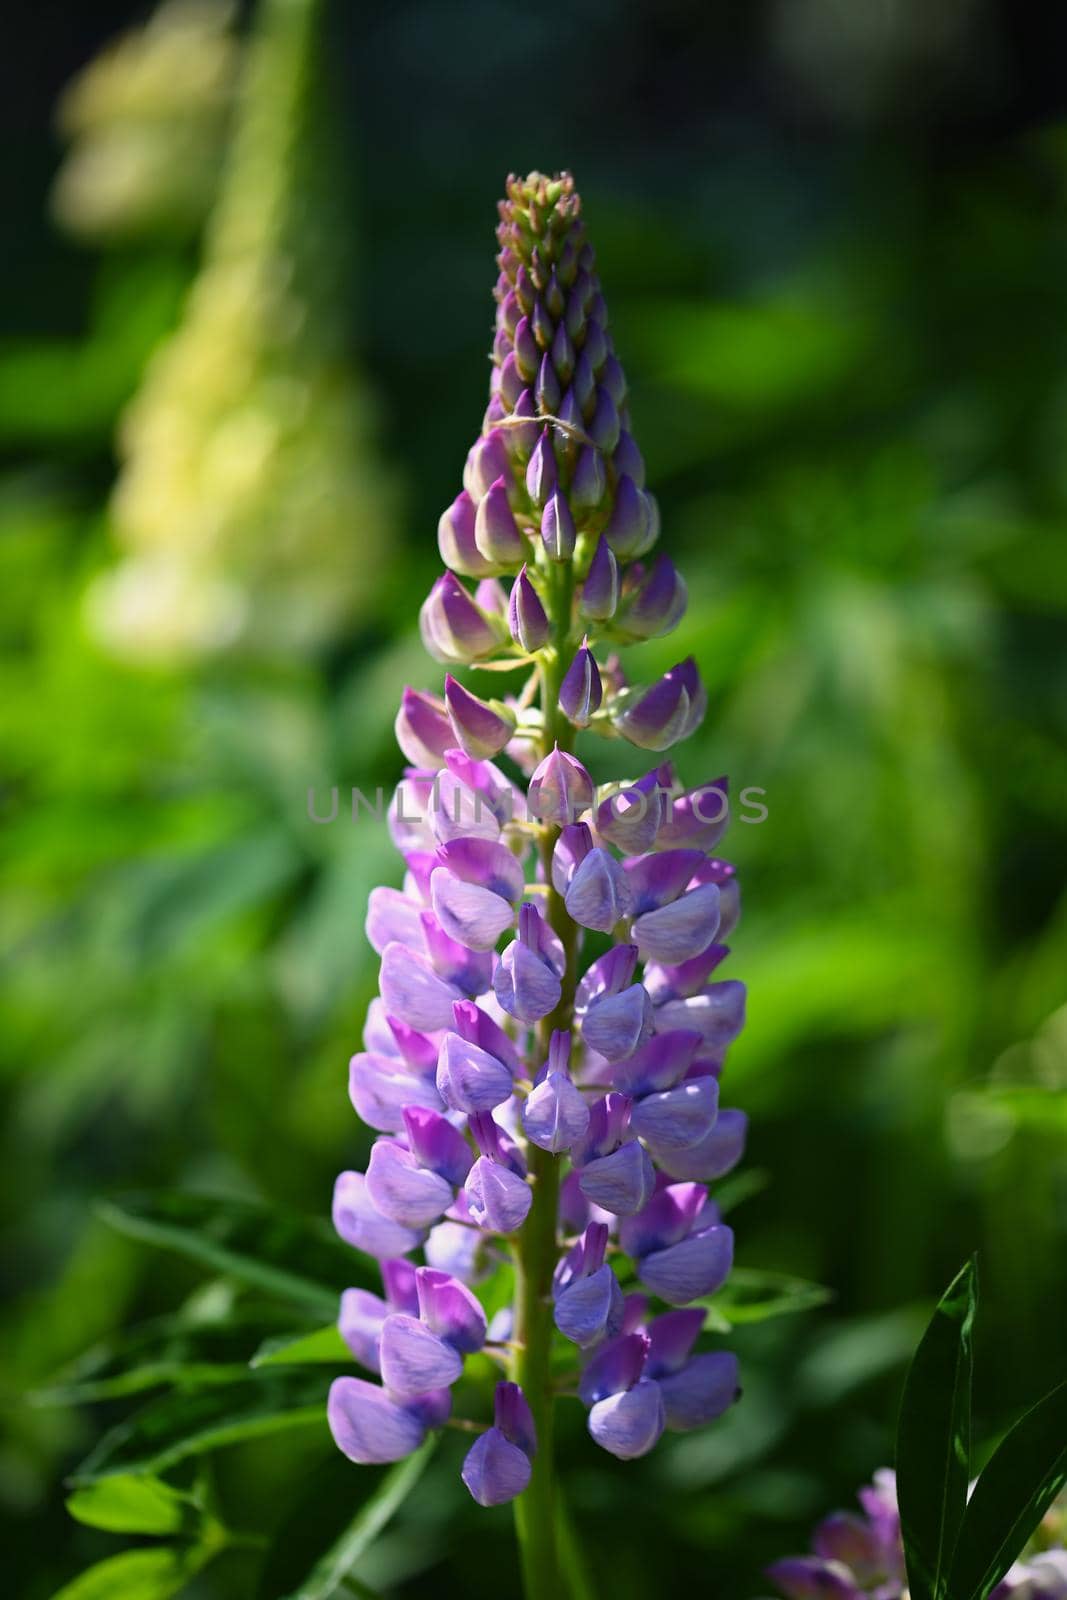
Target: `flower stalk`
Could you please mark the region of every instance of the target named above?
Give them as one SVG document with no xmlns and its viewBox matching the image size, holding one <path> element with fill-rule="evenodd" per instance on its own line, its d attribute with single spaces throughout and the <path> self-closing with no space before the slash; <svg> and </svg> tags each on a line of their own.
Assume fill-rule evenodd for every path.
<svg viewBox="0 0 1067 1600">
<path fill-rule="evenodd" d="M 684 611 L 685 586 L 666 557 L 644 564 L 660 523 L 629 428 L 626 388 L 571 178 L 510 178 L 498 233 L 497 326 L 489 408 L 467 460 L 463 489 L 440 519 L 439 546 L 447 567 L 420 612 L 428 652 L 447 667 L 529 671 L 517 696 L 486 699 L 449 672 L 441 694 L 405 689 L 396 735 L 410 762 L 390 822 L 408 871 L 402 888 L 372 891 L 366 931 L 382 960 L 379 994 L 351 1068 L 350 1095 L 360 1117 L 380 1133 L 365 1171 L 340 1175 L 333 1216 L 343 1239 L 380 1260 L 384 1295 L 347 1291 L 339 1327 L 355 1358 L 383 1383 L 341 1377 L 332 1386 L 328 1416 L 338 1445 L 354 1461 L 397 1460 L 450 1417 L 452 1387 L 475 1349 L 506 1360 L 508 1379 L 497 1384 L 493 1418 L 468 1451 L 462 1479 L 479 1505 L 513 1502 L 526 1600 L 557 1600 L 562 1556 L 575 1565 L 555 1477 L 553 1400 L 566 1392 L 586 1406 L 590 1437 L 622 1462 L 647 1453 L 666 1429 L 685 1431 L 717 1418 L 738 1395 L 736 1358 L 701 1343 L 705 1311 L 690 1304 L 716 1291 L 731 1270 L 732 1239 L 707 1188 L 742 1156 L 745 1116 L 718 1106 L 726 1050 L 743 1025 L 744 986 L 714 978 L 739 908 L 732 868 L 710 855 L 727 821 L 725 780 L 684 791 L 666 760 L 599 797 L 577 752 L 578 736 L 604 735 L 659 754 L 697 727 L 707 701 L 694 662 L 683 661 L 650 686 L 629 686 L 611 649 L 670 630 Z M 476 1291 L 507 1247 L 515 1270 L 513 1305 L 489 1324 Z M 591 960 L 584 947 L 590 932 L 608 938 L 607 952 Z M 629 1259 L 641 1291 L 623 1295 Z"/>
</svg>

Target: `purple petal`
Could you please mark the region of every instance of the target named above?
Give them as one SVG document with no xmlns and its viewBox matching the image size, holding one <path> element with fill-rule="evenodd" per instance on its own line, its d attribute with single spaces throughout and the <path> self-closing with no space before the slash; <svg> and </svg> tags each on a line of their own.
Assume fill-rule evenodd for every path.
<svg viewBox="0 0 1067 1600">
<path fill-rule="evenodd" d="M 579 1396 L 587 1407 L 611 1395 L 629 1390 L 641 1379 L 644 1369 L 649 1341 L 643 1333 L 631 1333 L 613 1339 L 597 1351 L 588 1362 L 579 1380 Z"/>
<path fill-rule="evenodd" d="M 678 1031 L 652 1035 L 630 1056 L 612 1065 L 612 1081 L 616 1088 L 630 1095 L 640 1095 L 668 1089 L 684 1077 L 691 1065 L 702 1042 L 701 1034 L 695 1032 Z"/>
<path fill-rule="evenodd" d="M 674 1431 L 687 1431 L 703 1426 L 721 1415 L 739 1396 L 738 1358 L 731 1352 L 717 1351 L 696 1355 L 679 1371 L 659 1379 L 664 1404 L 667 1427 Z"/>
<path fill-rule="evenodd" d="M 528 809 L 532 818 L 547 823 L 552 822 L 562 826 L 576 821 L 580 813 L 592 804 L 594 796 L 592 780 L 584 767 L 576 758 L 556 747 L 536 768 L 530 782 L 528 794 Z"/>
<path fill-rule="evenodd" d="M 513 924 L 515 915 L 512 905 L 490 889 L 462 881 L 445 868 L 440 868 L 434 872 L 431 882 L 431 897 L 434 913 L 447 934 L 468 949 L 483 952 L 493 950 L 501 934 Z"/>
<path fill-rule="evenodd" d="M 492 1109 L 510 1098 L 513 1086 L 512 1076 L 507 1066 L 487 1051 L 462 1039 L 457 1033 L 447 1032 L 442 1040 L 437 1071 L 437 1088 L 444 1102 L 453 1109 L 468 1114 Z"/>
<path fill-rule="evenodd" d="M 884 1559 L 882 1544 L 877 1527 L 858 1515 L 846 1512 L 836 1512 L 825 1518 L 816 1528 L 812 1537 L 812 1550 L 821 1558 L 838 1562 L 850 1568 L 863 1583 L 871 1583 L 883 1569 Z"/>
<path fill-rule="evenodd" d="M 411 1396 L 452 1385 L 462 1373 L 463 1357 L 452 1344 L 435 1333 L 418 1319 L 398 1312 L 386 1319 L 381 1331 L 380 1348 L 381 1373 L 386 1387 L 399 1396 Z"/>
<path fill-rule="evenodd" d="M 643 980 L 656 1006 L 671 1000 L 693 996 L 704 987 L 712 973 L 729 954 L 728 946 L 714 941 L 699 955 L 681 964 L 667 965 L 651 962 L 646 965 Z"/>
<path fill-rule="evenodd" d="M 638 1211 L 647 1203 L 655 1185 L 655 1174 L 649 1154 L 637 1140 L 629 1140 L 613 1153 L 593 1160 L 583 1167 L 580 1174 L 580 1187 L 587 1199 L 617 1216 L 630 1215 Z"/>
<path fill-rule="evenodd" d="M 360 1464 L 382 1464 L 397 1461 L 412 1453 L 422 1441 L 425 1431 L 421 1421 L 391 1398 L 378 1386 L 364 1380 L 345 1376 L 334 1380 L 329 1391 L 327 1409 L 329 1427 L 339 1449 L 351 1460 Z"/>
<path fill-rule="evenodd" d="M 597 831 L 628 856 L 637 855 L 652 848 L 661 827 L 667 798 L 660 782 L 660 768 L 643 776 L 635 785 L 616 792 L 603 801 L 597 809 L 595 819 Z"/>
<path fill-rule="evenodd" d="M 578 866 L 565 893 L 565 906 L 570 917 L 584 927 L 609 933 L 621 918 L 629 913 L 630 895 L 626 875 L 619 863 L 603 848 L 594 848 L 587 853 Z"/>
<path fill-rule="evenodd" d="M 521 1021 L 529 1023 L 537 1022 L 554 1010 L 560 999 L 561 987 L 559 977 L 542 959 L 519 940 L 515 940 L 505 950 L 493 976 L 493 986 L 497 999 L 504 1010 Z"/>
<path fill-rule="evenodd" d="M 438 1112 L 411 1106 L 404 1111 L 404 1126 L 408 1147 L 421 1166 L 439 1175 L 454 1187 L 461 1187 L 469 1171 L 472 1159 L 470 1148 L 460 1131 Z"/>
<path fill-rule="evenodd" d="M 722 1176 L 736 1165 L 744 1153 L 748 1121 L 747 1115 L 738 1109 L 725 1109 L 720 1111 L 713 1127 L 703 1139 L 688 1148 L 661 1152 L 657 1146 L 655 1154 L 657 1161 L 670 1176 L 679 1179 L 707 1182 Z"/>
<path fill-rule="evenodd" d="M 421 1244 L 421 1232 L 400 1225 L 383 1217 L 375 1208 L 366 1191 L 364 1174 L 347 1170 L 338 1176 L 333 1193 L 332 1216 L 335 1229 L 345 1242 L 379 1259 L 402 1256 Z"/>
<path fill-rule="evenodd" d="M 699 1031 L 708 1047 L 715 1049 L 728 1045 L 740 1032 L 744 1024 L 745 1006 L 745 985 L 737 980 L 727 980 L 711 985 L 702 993 L 687 999 L 669 1002 L 658 1009 L 654 1018 L 657 1032 L 682 1029 Z"/>
<path fill-rule="evenodd" d="M 626 1253 L 636 1258 L 667 1249 L 687 1237 L 706 1208 L 707 1191 L 701 1184 L 679 1183 L 659 1188 L 639 1214 L 625 1219 L 620 1225 L 619 1242 Z"/>
<path fill-rule="evenodd" d="M 427 1264 L 469 1284 L 477 1282 L 486 1275 L 485 1238 L 475 1228 L 446 1220 L 431 1229 L 425 1243 L 424 1253 Z"/>
<path fill-rule="evenodd" d="M 415 1278 L 416 1268 L 412 1263 L 402 1258 L 382 1260 L 380 1266 L 387 1303 L 391 1311 L 405 1311 L 415 1316 L 418 1312 L 418 1305 Z"/>
<path fill-rule="evenodd" d="M 383 886 L 374 888 L 369 895 L 365 929 L 367 938 L 373 949 L 381 956 L 389 943 L 396 942 L 412 950 L 425 952 L 425 943 L 420 916 L 423 907 L 397 889 Z"/>
<path fill-rule="evenodd" d="M 416 1269 L 415 1277 L 421 1321 L 434 1332 L 464 1353 L 471 1353 L 481 1348 L 486 1336 L 486 1316 L 481 1303 L 467 1286 L 447 1273 L 428 1267 Z"/>
<path fill-rule="evenodd" d="M 576 995 L 576 1007 L 583 1012 L 602 996 L 617 994 L 631 982 L 636 966 L 638 954 L 636 945 L 627 944 L 615 946 L 589 966 L 579 983 Z"/>
<path fill-rule="evenodd" d="M 496 1426 L 508 1441 L 516 1445 L 531 1458 L 536 1452 L 537 1444 L 534 1420 L 528 1403 L 520 1386 L 512 1382 L 501 1381 L 497 1384 L 494 1397 L 494 1413 Z"/>
<path fill-rule="evenodd" d="M 424 1032 L 433 1032 L 450 1026 L 452 1019 L 452 1002 L 462 997 L 461 990 L 439 977 L 426 957 L 398 943 L 388 944 L 383 952 L 379 982 L 381 995 L 388 1011 L 410 1026 Z"/>
<path fill-rule="evenodd" d="M 787 1600 L 864 1600 L 862 1592 L 857 1586 L 847 1568 L 836 1562 L 828 1562 L 810 1556 L 786 1558 L 766 1568 L 766 1574 L 778 1587 Z"/>
<path fill-rule="evenodd" d="M 633 984 L 620 994 L 601 997 L 591 1005 L 581 1024 L 583 1038 L 588 1045 L 609 1061 L 616 1061 L 631 1055 L 651 1034 L 654 1020 L 651 1002 L 642 984 Z"/>
<path fill-rule="evenodd" d="M 639 1265 L 639 1278 L 647 1288 L 669 1304 L 682 1305 L 712 1293 L 722 1285 L 729 1273 L 733 1255 L 733 1231 L 720 1224 L 712 1227 L 664 1250 L 654 1252 L 642 1258 Z"/>
<path fill-rule="evenodd" d="M 359 1117 L 372 1128 L 384 1132 L 399 1132 L 403 1126 L 403 1110 L 405 1106 L 422 1106 L 438 1110 L 442 1103 L 433 1080 L 405 1071 L 403 1063 L 386 1057 L 359 1052 L 350 1062 L 349 1089 L 350 1098 Z"/>
<path fill-rule="evenodd" d="M 357 1361 L 370 1371 L 379 1372 L 379 1348 L 381 1328 L 391 1309 L 387 1302 L 371 1292 L 351 1287 L 342 1293 L 338 1325 L 341 1336 Z"/>
<path fill-rule="evenodd" d="M 531 1463 L 528 1455 L 516 1445 L 508 1441 L 500 1430 L 494 1427 L 478 1437 L 465 1458 L 461 1471 L 462 1480 L 477 1503 L 485 1507 L 503 1504 L 515 1499 L 528 1485 L 531 1474 Z"/>
<path fill-rule="evenodd" d="M 488 839 L 461 837 L 439 845 L 436 852 L 438 860 L 457 878 L 466 883 L 476 884 L 509 901 L 516 902 L 522 898 L 524 887 L 524 876 L 520 862 L 508 847 Z"/>
<path fill-rule="evenodd" d="M 554 1313 L 556 1326 L 563 1335 L 581 1348 L 587 1348 L 606 1337 L 613 1337 L 622 1328 L 623 1296 L 617 1277 L 609 1266 L 605 1264 L 589 1276 L 577 1279 L 558 1296 Z"/>
<path fill-rule="evenodd" d="M 514 1076 L 522 1075 L 522 1063 L 514 1043 L 499 1025 L 480 1007 L 471 1001 L 454 1002 L 452 1013 L 452 1028 L 462 1039 L 494 1056 L 506 1065 Z"/>
<path fill-rule="evenodd" d="M 658 1384 L 649 1379 L 642 1379 L 631 1389 L 596 1402 L 589 1412 L 588 1429 L 595 1442 L 618 1458 L 625 1460 L 638 1458 L 648 1453 L 658 1441 L 665 1427 L 664 1405 Z"/>
<path fill-rule="evenodd" d="M 524 1222 L 532 1204 L 533 1194 L 528 1183 L 510 1170 L 481 1156 L 474 1164 L 468 1177 L 465 1191 L 472 1218 L 481 1226 L 493 1232 L 506 1235 L 515 1232 Z"/>
<path fill-rule="evenodd" d="M 707 851 L 713 848 L 727 827 L 729 819 L 728 780 L 724 776 L 713 783 L 696 788 L 673 800 L 656 842 L 659 848 L 691 846 Z"/>
<path fill-rule="evenodd" d="M 453 1202 L 452 1186 L 442 1177 L 419 1166 L 413 1154 L 391 1140 L 379 1140 L 372 1147 L 366 1175 L 366 1190 L 374 1206 L 385 1218 L 415 1230 L 426 1227 L 441 1217 Z"/>
<path fill-rule="evenodd" d="M 706 1314 L 701 1307 L 671 1311 L 653 1319 L 646 1330 L 649 1341 L 646 1366 L 647 1375 L 661 1381 L 684 1366 L 704 1323 Z"/>
<path fill-rule="evenodd" d="M 567 1075 L 562 1073 L 551 1073 L 533 1091 L 522 1106 L 521 1117 L 524 1134 L 536 1145 L 555 1154 L 570 1147 L 585 1136 L 589 1121 L 589 1110 L 584 1098 Z"/>
<path fill-rule="evenodd" d="M 653 911 L 675 901 L 682 895 L 705 858 L 699 850 L 674 850 L 656 854 L 649 854 L 625 864 L 631 892 L 635 917 Z"/>
<path fill-rule="evenodd" d="M 715 885 L 707 884 L 690 891 L 672 903 L 637 917 L 633 923 L 632 934 L 643 959 L 651 959 L 672 964 L 685 962 L 702 953 L 713 941 L 719 926 L 719 891 Z"/>
<path fill-rule="evenodd" d="M 636 1134 L 646 1140 L 658 1160 L 661 1152 L 684 1151 L 706 1138 L 714 1127 L 718 1112 L 719 1086 L 714 1078 L 705 1077 L 688 1080 L 666 1091 L 650 1094 L 635 1103 L 631 1116 L 631 1127 Z"/>
<path fill-rule="evenodd" d="M 433 912 L 424 910 L 421 914 L 421 921 L 429 959 L 438 977 L 472 999 L 487 991 L 491 983 L 493 959 L 489 952 L 473 950 L 451 936 L 442 926 Z"/>
<path fill-rule="evenodd" d="M 454 734 L 443 702 L 433 696 L 405 687 L 395 725 L 395 733 L 398 745 L 409 762 L 415 767 L 433 770 L 442 764 L 445 749 L 454 743 Z"/>
</svg>

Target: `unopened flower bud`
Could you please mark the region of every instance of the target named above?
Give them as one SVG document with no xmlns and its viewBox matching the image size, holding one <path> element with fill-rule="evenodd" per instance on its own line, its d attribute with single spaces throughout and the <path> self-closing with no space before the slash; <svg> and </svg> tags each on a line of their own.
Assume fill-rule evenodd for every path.
<svg viewBox="0 0 1067 1600">
<path fill-rule="evenodd" d="M 524 565 L 520 571 L 511 590 L 508 612 L 509 627 L 513 639 L 529 654 L 541 648 L 549 639 L 551 630 L 548 617 Z"/>
<path fill-rule="evenodd" d="M 593 621 L 608 621 L 614 616 L 618 602 L 619 588 L 618 565 L 614 554 L 603 534 L 598 540 L 579 598 L 579 609 L 583 617 Z"/>
<path fill-rule="evenodd" d="M 456 741 L 467 754 L 477 759 L 488 759 L 502 751 L 512 736 L 515 726 L 515 715 L 498 702 L 488 703 L 474 695 L 449 674 L 445 680 L 445 698 L 449 717 Z"/>
<path fill-rule="evenodd" d="M 559 707 L 573 724 L 579 727 L 586 727 L 600 706 L 602 698 L 602 686 L 596 661 L 585 637 L 564 677 L 560 688 Z"/>
<path fill-rule="evenodd" d="M 552 560 L 559 562 L 569 560 L 574 552 L 577 536 L 574 520 L 566 497 L 558 487 L 548 499 L 543 511 L 541 521 L 541 537 L 548 555 Z"/>
<path fill-rule="evenodd" d="M 438 546 L 443 561 L 448 568 L 465 576 L 480 578 L 495 573 L 499 568 L 479 550 L 476 540 L 476 504 L 464 489 L 441 516 L 438 526 Z"/>
<path fill-rule="evenodd" d="M 509 505 L 507 490 L 503 477 L 498 477 L 476 508 L 474 534 L 477 548 L 492 571 L 516 567 L 522 563 L 526 547 Z"/>
</svg>

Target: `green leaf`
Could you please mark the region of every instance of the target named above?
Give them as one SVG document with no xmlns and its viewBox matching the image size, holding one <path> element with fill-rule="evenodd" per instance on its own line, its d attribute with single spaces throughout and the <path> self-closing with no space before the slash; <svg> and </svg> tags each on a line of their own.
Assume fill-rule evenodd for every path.
<svg viewBox="0 0 1067 1600">
<path fill-rule="evenodd" d="M 833 1297 L 831 1291 L 821 1285 L 780 1273 L 755 1269 L 735 1268 L 723 1288 L 695 1304 L 708 1307 L 726 1327 L 763 1321 L 808 1310 L 826 1303 Z"/>
<path fill-rule="evenodd" d="M 171 1548 L 135 1549 L 107 1558 L 79 1575 L 54 1596 L 52 1600 L 168 1600 L 182 1589 L 215 1553 L 213 1548 L 201 1546 L 188 1549 Z"/>
<path fill-rule="evenodd" d="M 215 1272 L 226 1273 L 273 1296 L 307 1307 L 323 1318 L 335 1316 L 341 1290 L 359 1282 L 363 1275 L 357 1254 L 341 1242 L 326 1225 L 276 1207 L 223 1198 L 177 1192 L 126 1195 L 103 1203 L 99 1212 L 108 1223 L 129 1237 L 179 1252 Z"/>
<path fill-rule="evenodd" d="M 34 1406 L 71 1405 L 122 1397 L 165 1385 L 191 1388 L 245 1379 L 251 1353 L 274 1333 L 292 1339 L 293 1311 L 268 1306 L 227 1312 L 223 1318 L 205 1320 L 185 1312 L 156 1318 L 91 1348 L 28 1398 Z"/>
<path fill-rule="evenodd" d="M 313 1332 L 299 1335 L 284 1335 L 267 1339 L 257 1350 L 249 1363 L 253 1369 L 274 1365 L 351 1364 L 352 1355 L 334 1323 Z"/>
<path fill-rule="evenodd" d="M 972 1331 L 977 1301 L 977 1272 L 973 1258 L 958 1274 L 941 1299 L 914 1356 L 905 1384 L 897 1432 L 897 1474 L 903 1538 L 912 1600 L 948 1600 L 948 1574 L 966 1505 L 969 1466 L 972 1357 Z"/>
<path fill-rule="evenodd" d="M 1067 1481 L 1067 1383 L 1061 1384 L 1024 1415 L 1004 1438 L 980 1476 L 964 1515 L 947 1590 L 952 1600 L 985 1600 L 1016 1558 Z"/>
<path fill-rule="evenodd" d="M 202 1509 L 195 1498 L 152 1476 L 117 1475 L 86 1486 L 75 1491 L 66 1502 L 68 1513 L 77 1520 L 90 1526 L 112 1532 L 155 1534 L 181 1533 L 190 1538 L 202 1517 Z"/>
<path fill-rule="evenodd" d="M 225 1445 L 293 1427 L 324 1424 L 328 1377 L 318 1372 L 295 1369 L 200 1391 L 171 1393 L 157 1399 L 107 1433 L 71 1477 L 79 1485 L 120 1474 L 162 1472 L 179 1461 Z"/>
<path fill-rule="evenodd" d="M 382 1531 L 419 1480 L 438 1442 L 439 1435 L 432 1432 L 415 1453 L 389 1471 L 337 1541 L 321 1558 L 297 1590 L 292 1591 L 286 1600 L 327 1600 L 340 1591 L 342 1585 Z"/>
</svg>

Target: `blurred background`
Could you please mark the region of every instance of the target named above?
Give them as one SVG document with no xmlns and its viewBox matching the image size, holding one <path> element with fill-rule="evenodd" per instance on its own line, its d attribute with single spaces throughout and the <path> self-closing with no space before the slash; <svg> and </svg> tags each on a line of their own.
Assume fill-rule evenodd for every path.
<svg viewBox="0 0 1067 1600">
<path fill-rule="evenodd" d="M 1067 1246 L 1067 14 L 998 0 L 755 0 L 743 7 L 678 0 L 330 4 L 325 0 L 169 0 L 161 6 L 41 0 L 0 64 L 6 198 L 0 218 L 0 727 L 2 731 L 3 1311 L 5 1564 L 20 1600 L 42 1600 L 117 1543 L 65 1516 L 63 1478 L 130 1402 L 88 1408 L 21 1403 L 83 1349 L 183 1303 L 203 1275 L 104 1226 L 94 1203 L 129 1188 L 179 1187 L 327 1212 L 334 1172 L 364 1153 L 345 1085 L 378 965 L 361 932 L 367 890 L 398 871 L 382 822 L 311 824 L 306 791 L 395 781 L 391 720 L 402 683 L 437 685 L 414 628 L 418 604 L 438 568 L 435 533 L 485 406 L 496 199 L 508 170 L 571 168 L 577 175 L 669 549 L 689 579 L 692 605 L 679 633 L 641 650 L 643 677 L 695 653 L 711 692 L 706 725 L 678 754 L 682 777 L 764 787 L 769 818 L 727 835 L 746 893 L 732 969 L 751 984 L 750 1026 L 730 1056 L 728 1101 L 750 1111 L 749 1195 L 735 1217 L 739 1263 L 815 1279 L 833 1293 L 824 1307 L 738 1331 L 746 1398 L 726 1421 L 626 1468 L 593 1450 L 575 1418 L 564 1469 L 574 1519 L 616 1600 L 661 1593 L 664 1548 L 679 1590 L 741 1600 L 760 1593 L 762 1565 L 805 1544 L 808 1524 L 889 1458 L 902 1370 L 937 1293 L 974 1248 L 984 1284 L 975 1381 L 982 1442 L 1062 1376 Z M 514 1573 L 508 1513 L 475 1511 L 459 1484 L 457 1434 L 360 1571 L 379 1593 L 498 1595 Z M 262 1538 L 308 1491 L 344 1522 L 363 1486 L 318 1427 L 233 1446 L 215 1457 L 216 1493 L 237 1525 Z M 274 1596 L 252 1539 L 193 1582 L 199 1600 Z"/>
</svg>

